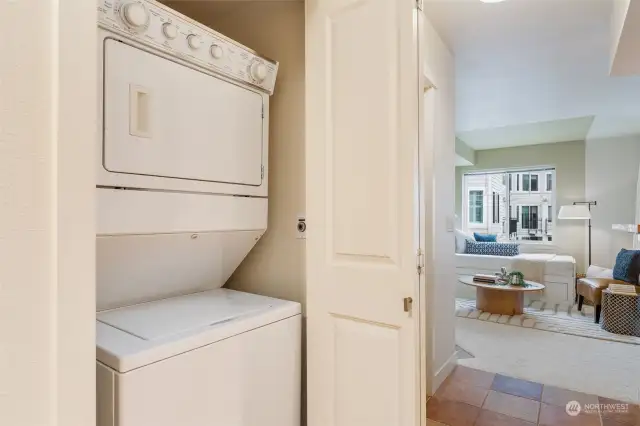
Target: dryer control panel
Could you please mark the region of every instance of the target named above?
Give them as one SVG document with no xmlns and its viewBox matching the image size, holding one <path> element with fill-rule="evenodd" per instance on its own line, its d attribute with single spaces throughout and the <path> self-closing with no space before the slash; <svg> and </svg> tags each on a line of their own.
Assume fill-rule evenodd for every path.
<svg viewBox="0 0 640 426">
<path fill-rule="evenodd" d="M 228 77 L 259 88 L 273 95 L 278 67 L 278 63 L 258 55 L 256 52 L 169 8 L 152 0 L 98 0 L 98 24 L 105 29 L 150 46 L 166 53 Z"/>
</svg>

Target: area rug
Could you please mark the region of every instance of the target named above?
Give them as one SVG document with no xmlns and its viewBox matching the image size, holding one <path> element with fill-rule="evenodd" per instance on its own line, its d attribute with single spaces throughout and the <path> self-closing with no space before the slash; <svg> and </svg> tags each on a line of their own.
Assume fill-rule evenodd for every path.
<svg viewBox="0 0 640 426">
<path fill-rule="evenodd" d="M 524 314 L 511 316 L 507 315 L 493 314 L 475 309 L 476 299 L 456 299 L 456 316 L 471 319 L 513 326 L 530 328 L 559 333 L 636 345 L 640 345 L 640 337 L 620 335 L 607 332 L 601 329 L 599 325 L 593 322 L 593 306 L 583 306 L 583 311 L 578 311 L 576 305 L 562 304 L 551 305 L 538 301 L 532 302 L 524 308 Z"/>
</svg>

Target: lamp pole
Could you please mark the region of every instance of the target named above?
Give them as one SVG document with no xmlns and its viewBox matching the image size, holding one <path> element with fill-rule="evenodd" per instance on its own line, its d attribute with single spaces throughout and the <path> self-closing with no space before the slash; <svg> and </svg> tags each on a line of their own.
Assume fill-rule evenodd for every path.
<svg viewBox="0 0 640 426">
<path fill-rule="evenodd" d="M 592 250 L 591 241 L 591 236 L 592 230 L 591 219 L 589 219 L 588 222 L 588 266 L 591 266 L 591 248 Z M 597 201 L 586 201 L 582 202 L 573 202 L 573 205 L 587 205 L 588 207 L 589 212 L 591 208 L 591 206 L 595 206 L 597 205 Z"/>
</svg>

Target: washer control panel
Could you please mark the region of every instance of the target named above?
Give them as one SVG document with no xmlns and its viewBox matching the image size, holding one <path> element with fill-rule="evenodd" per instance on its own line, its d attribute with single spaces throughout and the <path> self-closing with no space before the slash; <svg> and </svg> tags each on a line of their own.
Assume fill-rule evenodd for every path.
<svg viewBox="0 0 640 426">
<path fill-rule="evenodd" d="M 278 67 L 278 63 L 258 55 L 250 49 L 152 0 L 98 0 L 98 24 L 103 28 L 139 42 L 152 46 L 157 49 L 228 77 L 259 88 L 273 95 Z"/>
</svg>

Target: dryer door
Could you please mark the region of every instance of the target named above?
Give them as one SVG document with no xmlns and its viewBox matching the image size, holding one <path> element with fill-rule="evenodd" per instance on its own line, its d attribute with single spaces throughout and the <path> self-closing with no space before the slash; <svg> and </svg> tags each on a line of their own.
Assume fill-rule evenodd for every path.
<svg viewBox="0 0 640 426">
<path fill-rule="evenodd" d="M 103 166 L 111 172 L 256 186 L 260 186 L 262 182 L 263 134 L 263 96 L 259 93 L 187 67 L 112 39 L 106 39 L 104 49 L 104 97 Z"/>
</svg>

